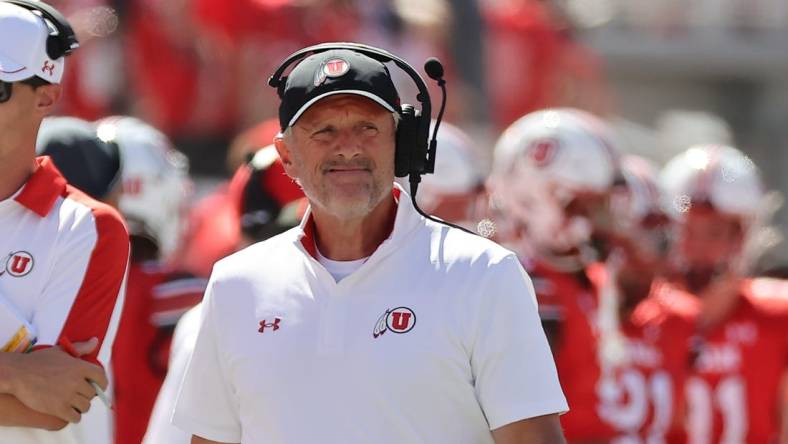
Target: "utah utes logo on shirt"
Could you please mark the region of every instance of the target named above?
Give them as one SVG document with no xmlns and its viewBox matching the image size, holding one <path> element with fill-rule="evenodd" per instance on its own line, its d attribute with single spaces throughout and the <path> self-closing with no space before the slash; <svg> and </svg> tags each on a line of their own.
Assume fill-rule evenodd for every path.
<svg viewBox="0 0 788 444">
<path fill-rule="evenodd" d="M 533 142 L 528 148 L 527 154 L 533 162 L 536 167 L 545 167 L 553 160 L 559 147 L 559 144 L 557 140 L 550 138 L 545 138 L 543 139 L 539 139 Z"/>
<path fill-rule="evenodd" d="M 387 331 L 391 331 L 398 334 L 406 333 L 412 330 L 416 322 L 416 317 L 414 312 L 408 307 L 398 307 L 394 309 L 386 310 L 378 319 L 373 330 L 373 339 L 383 335 Z"/>
<path fill-rule="evenodd" d="M 26 275 L 32 270 L 34 263 L 32 255 L 24 251 L 17 251 L 8 255 L 5 265 L 0 273 L 0 275 L 7 273 L 12 276 L 17 277 L 21 277 Z"/>
</svg>

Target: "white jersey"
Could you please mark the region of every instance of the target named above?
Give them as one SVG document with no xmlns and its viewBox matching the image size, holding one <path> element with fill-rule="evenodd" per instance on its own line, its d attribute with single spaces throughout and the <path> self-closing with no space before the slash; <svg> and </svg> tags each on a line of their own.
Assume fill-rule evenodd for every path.
<svg viewBox="0 0 788 444">
<path fill-rule="evenodd" d="M 490 430 L 524 419 L 568 410 L 539 318 L 532 284 L 514 254 L 488 240 L 423 219 L 414 209 L 404 191 L 397 187 L 394 194 L 400 198 L 393 231 L 361 267 L 338 283 L 316 259 L 312 220 L 308 211 L 301 226 L 225 258 L 215 265 L 204 301 L 200 332 L 180 392 L 173 417 L 173 423 L 192 434 L 220 442 L 299 444 L 321 442 L 368 443 L 493 443 Z"/>
<path fill-rule="evenodd" d="M 170 350 L 170 356 L 166 377 L 159 391 L 142 444 L 191 444 L 191 435 L 175 426 L 170 421 L 181 382 L 186 371 L 189 359 L 193 352 L 200 324 L 202 304 L 198 304 L 183 315 L 178 322 L 174 333 Z"/>
<path fill-rule="evenodd" d="M 85 358 L 108 369 L 112 345 L 123 302 L 129 251 L 128 236 L 121 218 L 115 210 L 90 198 L 68 184 L 48 157 L 36 158 L 36 169 L 23 187 L 14 196 L 0 202 L 0 297 L 34 329 L 36 338 L 35 349 L 55 346 L 63 337 L 77 343 L 97 336 L 100 343 L 97 351 Z M 95 397 L 91 408 L 79 424 L 72 424 L 56 432 L 28 428 L 0 427 L 0 443 L 27 444 L 105 444 L 110 441 L 110 411 Z"/>
</svg>

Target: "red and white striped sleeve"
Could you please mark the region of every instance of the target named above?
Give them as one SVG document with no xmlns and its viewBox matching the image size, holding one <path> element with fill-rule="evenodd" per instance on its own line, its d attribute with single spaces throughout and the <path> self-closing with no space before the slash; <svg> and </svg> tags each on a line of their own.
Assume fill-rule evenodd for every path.
<svg viewBox="0 0 788 444">
<path fill-rule="evenodd" d="M 56 345 L 61 338 L 67 338 L 73 342 L 85 341 L 95 336 L 100 341 L 97 350 L 84 358 L 107 367 L 123 304 L 129 256 L 129 246 L 128 233 L 120 215 L 110 206 L 94 201 L 72 187 L 67 187 L 61 207 L 61 213 L 71 215 L 62 222 L 71 226 L 61 227 L 61 235 L 57 242 L 57 259 L 53 262 L 50 276 L 38 303 L 33 322 L 38 328 L 38 346 Z"/>
</svg>

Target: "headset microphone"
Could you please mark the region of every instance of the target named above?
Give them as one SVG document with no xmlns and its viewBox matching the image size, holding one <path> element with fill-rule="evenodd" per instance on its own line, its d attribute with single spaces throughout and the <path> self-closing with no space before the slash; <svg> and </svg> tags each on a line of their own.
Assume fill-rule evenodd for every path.
<svg viewBox="0 0 788 444">
<path fill-rule="evenodd" d="M 446 82 L 443 78 L 444 72 L 443 64 L 435 57 L 431 57 L 424 63 L 424 70 L 431 79 L 436 80 L 438 85 L 441 89 L 442 93 L 442 98 L 441 105 L 434 127 L 431 141 L 430 141 L 428 150 L 427 163 L 425 166 L 425 173 L 434 173 L 435 160 L 437 143 L 436 138 L 438 130 L 442 120 L 446 104 L 446 90 L 445 86 Z"/>
<path fill-rule="evenodd" d="M 442 64 L 436 57 L 431 57 L 424 63 L 424 70 L 429 77 L 436 81 L 442 92 L 441 106 L 437 117 L 436 117 L 431 140 L 430 140 L 424 167 L 423 173 L 434 173 L 436 153 L 437 149 L 437 134 L 444 114 L 447 97 L 444 77 L 444 69 Z M 424 212 L 417 203 L 416 198 L 419 183 L 421 179 L 421 174 L 412 172 L 409 176 L 410 191 L 412 203 L 416 211 L 421 215 L 427 219 L 436 222 L 476 235 L 478 234 L 463 227 L 437 218 Z"/>
</svg>

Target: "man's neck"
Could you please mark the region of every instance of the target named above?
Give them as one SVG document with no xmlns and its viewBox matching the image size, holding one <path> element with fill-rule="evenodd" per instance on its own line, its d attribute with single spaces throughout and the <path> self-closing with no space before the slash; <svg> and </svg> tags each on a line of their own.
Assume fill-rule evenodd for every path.
<svg viewBox="0 0 788 444">
<path fill-rule="evenodd" d="M 36 134 L 31 137 L 12 137 L 15 135 L 7 134 L 5 135 L 0 135 L 0 201 L 7 199 L 15 193 L 26 181 L 32 172 L 35 166 L 35 146 Z"/>
<path fill-rule="evenodd" d="M 370 256 L 390 234 L 393 227 L 395 213 L 397 208 L 396 204 L 391 196 L 387 196 L 369 213 L 364 217 L 353 219 L 341 219 L 327 213 L 316 206 L 312 206 L 312 216 L 315 226 L 315 244 L 323 256 L 331 260 L 348 261 L 361 259 Z"/>
</svg>

